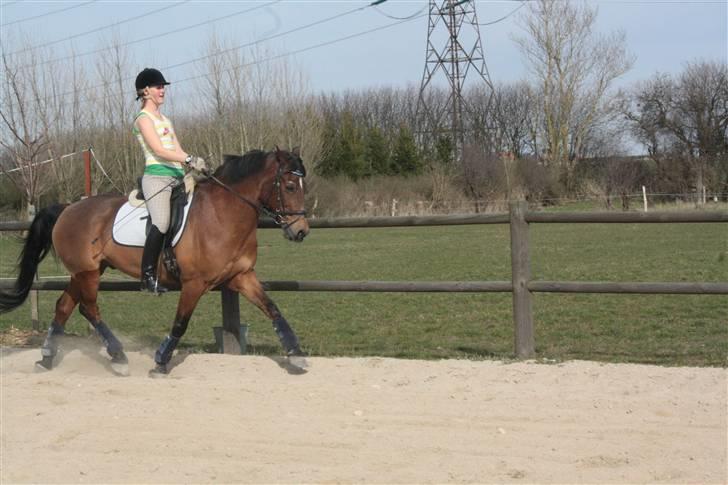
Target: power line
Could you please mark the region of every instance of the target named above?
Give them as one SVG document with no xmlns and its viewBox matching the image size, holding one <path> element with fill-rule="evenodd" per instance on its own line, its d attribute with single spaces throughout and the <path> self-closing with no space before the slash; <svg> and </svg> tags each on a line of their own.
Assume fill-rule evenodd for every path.
<svg viewBox="0 0 728 485">
<path fill-rule="evenodd" d="M 306 47 L 277 55 L 271 57 L 236 65 L 223 71 L 223 72 L 264 63 L 290 56 L 355 38 L 396 26 L 425 16 L 427 14 L 420 14 L 419 16 L 406 19 L 345 36 Z M 175 85 L 186 82 L 207 77 L 207 74 L 202 74 L 174 81 Z M 288 31 L 288 33 L 321 23 L 324 20 L 320 21 Z M 103 88 L 108 86 L 119 81 L 102 82 Z M 59 96 L 64 97 L 72 95 L 75 91 L 63 93 Z M 102 99 L 110 98 L 112 95 L 107 93 Z M 212 57 L 212 55 L 202 57 L 201 59 Z M 252 44 L 263 41 L 259 40 L 250 44 Z M 62 103 L 65 106 L 70 101 Z M 133 77 L 123 79 L 133 79 Z M 244 47 L 239 45 L 237 48 Z M 217 53 L 213 55 L 218 55 L 221 53 Z M 169 66 L 162 69 L 170 68 Z"/>
<path fill-rule="evenodd" d="M 217 56 L 221 55 L 227 52 L 258 44 L 276 38 L 313 27 L 314 26 L 337 19 L 369 7 L 371 3 L 362 7 L 358 7 L 354 9 L 329 17 L 320 20 L 312 23 L 297 27 L 293 29 L 264 38 L 219 51 L 209 55 L 203 56 L 179 63 L 161 67 L 159 70 L 172 69 Z M 59 95 L 62 98 L 73 95 L 76 91 L 69 91 Z M 128 81 L 135 79 L 135 75 L 121 79 L 121 81 Z M 108 87 L 112 82 L 102 82 L 104 88 Z"/>
<path fill-rule="evenodd" d="M 189 2 L 191 0 L 184 0 L 174 4 L 162 7 L 148 12 L 100 27 L 87 31 L 79 33 L 60 39 L 24 48 L 7 55 L 13 55 L 63 42 L 94 33 L 126 23 L 146 17 L 181 5 Z"/>
<path fill-rule="evenodd" d="M 161 33 L 148 36 L 138 39 L 111 46 L 84 52 L 79 54 L 75 54 L 59 58 L 47 60 L 36 64 L 31 64 L 21 67 L 30 67 L 44 65 L 71 59 L 75 59 L 89 55 L 127 46 L 181 32 L 226 19 L 250 12 L 273 5 L 283 0 L 274 0 L 270 2 L 250 8 L 238 11 L 218 17 Z"/>
<path fill-rule="evenodd" d="M 33 20 L 44 17 L 52 15 L 73 9 L 87 5 L 95 2 L 97 0 L 91 0 L 80 4 L 74 5 L 42 14 L 13 21 L 2 24 L 0 24 L 0 27 L 5 27 L 11 25 L 17 24 L 23 22 Z"/>
<path fill-rule="evenodd" d="M 423 12 L 427 6 L 423 6 L 421 9 L 414 13 L 410 15 L 403 17 L 398 17 L 390 15 L 386 13 L 377 7 L 375 5 L 374 8 L 377 12 L 386 17 L 391 19 L 398 20 L 407 20 L 415 17 Z"/>
<path fill-rule="evenodd" d="M 370 4 L 363 6 L 329 17 L 279 33 L 263 38 L 233 47 L 226 49 L 224 49 L 209 55 L 203 56 L 179 63 L 165 66 L 161 69 L 172 69 L 203 60 L 221 55 L 228 52 L 251 46 L 293 33 L 313 27 L 351 14 L 367 8 L 372 5 Z"/>
<path fill-rule="evenodd" d="M 526 5 L 526 1 L 522 1 L 520 5 L 516 8 L 504 16 L 498 19 L 484 23 L 478 23 L 479 26 L 486 26 L 495 24 L 500 22 L 506 19 L 515 13 L 519 10 Z"/>
<path fill-rule="evenodd" d="M 364 31 L 327 41 L 303 48 L 277 55 L 267 58 L 236 65 L 230 68 L 224 70 L 221 72 L 227 72 L 231 70 L 255 65 L 279 59 L 329 45 L 359 37 L 395 26 L 423 17 L 428 14 L 421 14 L 418 16 L 412 17 Z M 179 83 L 207 77 L 205 74 L 185 78 L 174 82 Z"/>
</svg>

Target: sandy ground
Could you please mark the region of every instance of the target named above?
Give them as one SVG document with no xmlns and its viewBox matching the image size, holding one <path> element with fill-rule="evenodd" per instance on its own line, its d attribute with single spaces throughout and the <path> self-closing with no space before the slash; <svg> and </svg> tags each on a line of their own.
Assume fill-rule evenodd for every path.
<svg viewBox="0 0 728 485">
<path fill-rule="evenodd" d="M 559 364 L 446 361 L 415 361 L 372 358 L 311 358 L 309 372 L 295 376 L 271 358 L 201 354 L 176 356 L 169 377 L 151 380 L 146 373 L 152 366 L 151 352 L 129 352 L 131 376 L 114 376 L 104 356 L 94 350 L 67 350 L 57 368 L 41 374 L 33 369 L 40 351 L 4 349 L 0 358 L 2 383 L 0 482 L 131 483 L 471 483 L 725 483 L 727 479 L 727 369 L 670 368 L 578 362 Z"/>
</svg>

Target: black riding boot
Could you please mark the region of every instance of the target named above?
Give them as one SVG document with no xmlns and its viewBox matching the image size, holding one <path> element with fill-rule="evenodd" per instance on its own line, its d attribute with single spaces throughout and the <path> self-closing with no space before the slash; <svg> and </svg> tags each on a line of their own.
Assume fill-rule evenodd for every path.
<svg viewBox="0 0 728 485">
<path fill-rule="evenodd" d="M 151 292 L 157 294 L 166 292 L 167 289 L 158 284 L 156 272 L 160 253 L 164 242 L 164 236 L 155 225 L 152 225 L 146 239 L 141 262 L 141 290 Z"/>
</svg>

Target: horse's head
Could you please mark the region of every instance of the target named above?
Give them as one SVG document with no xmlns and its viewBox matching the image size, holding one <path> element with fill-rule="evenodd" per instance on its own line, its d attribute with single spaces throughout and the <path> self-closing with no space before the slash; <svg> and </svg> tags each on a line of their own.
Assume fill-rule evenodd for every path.
<svg viewBox="0 0 728 485">
<path fill-rule="evenodd" d="M 277 163 L 277 171 L 273 190 L 267 201 L 267 207 L 272 213 L 276 222 L 281 226 L 287 239 L 297 242 L 301 242 L 309 232 L 309 227 L 304 206 L 304 179 L 306 171 L 297 148 L 289 152 L 276 148 L 272 153 Z"/>
<path fill-rule="evenodd" d="M 273 151 L 267 153 L 260 150 L 252 150 L 243 155 L 225 155 L 223 163 L 210 178 L 216 183 L 235 195 L 239 199 L 256 209 L 258 213 L 262 212 L 271 217 L 283 230 L 286 238 L 300 243 L 310 231 L 304 207 L 304 179 L 306 172 L 298 150 L 286 151 L 277 148 Z M 251 191 L 257 191 L 254 197 Z"/>
</svg>

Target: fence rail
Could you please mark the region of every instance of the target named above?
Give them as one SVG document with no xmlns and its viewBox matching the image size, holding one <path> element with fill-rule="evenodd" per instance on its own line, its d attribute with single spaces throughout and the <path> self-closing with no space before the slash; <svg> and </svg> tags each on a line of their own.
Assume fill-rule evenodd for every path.
<svg viewBox="0 0 728 485">
<path fill-rule="evenodd" d="M 728 211 L 716 211 L 694 212 L 682 211 L 660 212 L 548 212 L 527 211 L 524 215 L 526 223 L 713 223 L 728 222 Z M 511 220 L 511 215 L 507 213 L 491 214 L 418 216 L 377 217 L 333 218 L 309 219 L 310 228 L 373 228 L 396 227 L 488 224 L 508 224 Z M 21 221 L 0 222 L 0 231 L 23 231 L 29 229 L 31 222 Z M 263 229 L 276 228 L 276 224 L 270 219 L 260 219 L 258 227 Z"/>
<path fill-rule="evenodd" d="M 515 354 L 520 358 L 533 357 L 535 348 L 533 314 L 531 297 L 534 292 L 640 294 L 691 294 L 728 295 L 728 282 L 600 282 L 578 281 L 532 281 L 530 268 L 529 223 L 728 223 L 728 211 L 696 212 L 629 212 L 625 213 L 607 212 L 541 212 L 529 211 L 525 202 L 511 203 L 509 214 L 495 214 L 313 219 L 309 221 L 311 228 L 360 228 L 430 226 L 484 224 L 510 224 L 512 281 L 272 281 L 262 282 L 267 291 L 368 292 L 465 292 L 470 293 L 511 292 L 513 296 L 513 314 L 515 334 Z M 237 295 L 223 289 L 222 296 L 223 328 L 237 336 L 240 323 Z M 103 291 L 139 291 L 139 282 L 131 281 L 102 281 L 99 288 Z M 38 280 L 33 286 L 34 290 L 63 290 L 69 279 Z M 30 228 L 30 222 L 0 222 L 0 231 L 21 231 Z M 272 220 L 260 220 L 258 228 L 276 228 Z M 12 289 L 13 281 L 0 279 L 0 289 Z"/>
</svg>

